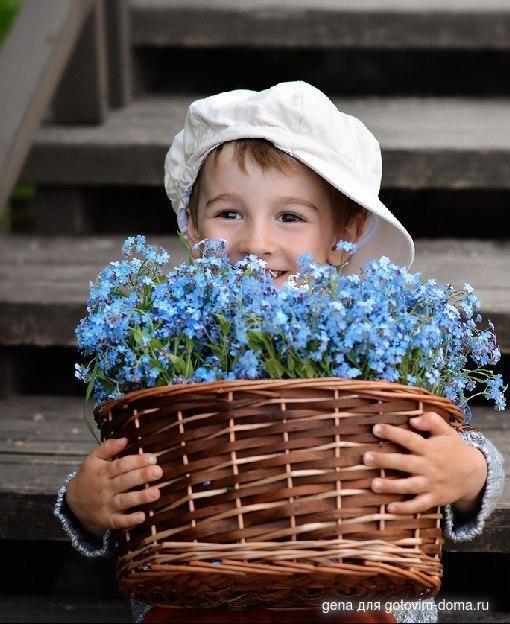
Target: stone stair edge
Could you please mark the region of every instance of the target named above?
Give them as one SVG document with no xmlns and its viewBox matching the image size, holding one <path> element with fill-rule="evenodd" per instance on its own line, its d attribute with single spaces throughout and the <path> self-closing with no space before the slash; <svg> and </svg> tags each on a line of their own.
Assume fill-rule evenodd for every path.
<svg viewBox="0 0 510 624">
<path fill-rule="evenodd" d="M 508 33 L 500 27 L 510 16 L 508 5 L 500 0 L 493 0 L 483 3 L 478 0 L 450 0 L 444 3 L 437 0 L 391 0 L 382 4 L 374 0 L 346 0 L 339 2 L 332 0 L 257 0 L 245 4 L 230 0 L 220 0 L 212 4 L 199 0 L 166 2 L 162 0 L 131 0 L 131 11 L 133 30 L 132 41 L 135 46 L 189 46 L 200 47 L 226 45 L 243 47 L 249 45 L 258 47 L 299 45 L 314 48 L 332 48 L 336 47 L 398 49 L 507 49 L 510 44 Z M 194 21 L 197 11 L 206 16 L 205 24 Z"/>
<path fill-rule="evenodd" d="M 361 119 L 379 140 L 383 154 L 383 188 L 414 189 L 510 188 L 510 98 L 379 98 L 330 98 L 340 109 Z M 142 97 L 121 110 L 112 110 L 104 125 L 93 127 L 44 125 L 38 131 L 20 176 L 22 181 L 45 185 L 92 185 L 157 186 L 162 187 L 165 155 L 174 137 L 182 128 L 187 108 L 192 101 L 205 95 L 177 96 L 169 97 Z"/>
</svg>

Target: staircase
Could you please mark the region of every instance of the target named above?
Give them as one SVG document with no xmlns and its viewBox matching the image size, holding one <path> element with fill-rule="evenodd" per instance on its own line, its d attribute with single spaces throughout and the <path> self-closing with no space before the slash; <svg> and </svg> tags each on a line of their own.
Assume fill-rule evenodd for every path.
<svg viewBox="0 0 510 624">
<path fill-rule="evenodd" d="M 89 283 L 110 260 L 120 256 L 120 246 L 127 235 L 146 234 L 151 242 L 165 245 L 176 265 L 185 260 L 175 217 L 163 189 L 163 159 L 173 137 L 182 127 L 186 108 L 194 99 L 237 88 L 263 89 L 282 81 L 304 80 L 323 90 L 342 111 L 358 116 L 379 139 L 383 152 L 383 179 L 381 197 L 416 239 L 415 271 L 459 287 L 469 281 L 482 301 L 484 316 L 494 322 L 503 357 L 497 368 L 510 381 L 510 236 L 507 214 L 510 197 L 510 81 L 506 80 L 510 58 L 510 4 L 505 0 L 215 0 L 120 0 L 113 18 L 124 55 L 108 57 L 110 96 L 106 104 L 99 87 L 95 122 L 76 104 L 101 82 L 87 79 L 86 46 L 78 47 L 36 133 L 18 180 L 37 186 L 32 200 L 10 200 L 9 228 L 0 235 L 0 490 L 2 498 L 0 545 L 4 570 L 9 570 L 0 595 L 5 622 L 130 622 L 129 604 L 116 592 L 112 560 L 83 558 L 73 550 L 52 513 L 57 489 L 70 471 L 77 469 L 95 444 L 83 421 L 84 386 L 74 378 L 74 363 L 78 358 L 73 330 L 84 313 Z M 510 576 L 510 486 L 507 482 L 505 493 L 481 537 L 468 543 L 446 543 L 444 584 L 439 599 L 490 601 L 488 612 L 440 611 L 440 622 L 508 622 L 510 613 L 506 581 Z M 473 406 L 473 423 L 510 459 L 510 418 L 482 402 Z"/>
</svg>

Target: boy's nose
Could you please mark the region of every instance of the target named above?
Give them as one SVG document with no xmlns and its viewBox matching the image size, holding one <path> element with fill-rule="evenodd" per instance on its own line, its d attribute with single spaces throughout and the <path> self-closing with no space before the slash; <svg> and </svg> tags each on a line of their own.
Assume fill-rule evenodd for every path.
<svg viewBox="0 0 510 624">
<path fill-rule="evenodd" d="M 276 243 L 265 229 L 259 227 L 257 228 L 250 228 L 239 241 L 238 246 L 240 253 L 243 257 L 252 254 L 264 259 L 267 254 L 274 254 L 276 247 Z"/>
</svg>

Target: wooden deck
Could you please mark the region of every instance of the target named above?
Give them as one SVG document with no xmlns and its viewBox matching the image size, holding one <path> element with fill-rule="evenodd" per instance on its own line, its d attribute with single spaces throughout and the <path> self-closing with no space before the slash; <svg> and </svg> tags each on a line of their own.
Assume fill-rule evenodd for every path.
<svg viewBox="0 0 510 624">
<path fill-rule="evenodd" d="M 271 46 L 324 48 L 429 49 L 507 49 L 510 44 L 509 28 L 510 14 L 508 3 L 503 0 L 360 0 L 260 0 L 242 3 L 235 0 L 218 0 L 213 5 L 204 0 L 131 0 L 133 24 L 133 39 L 136 46 L 240 46 L 267 47 Z"/>
<path fill-rule="evenodd" d="M 0 490 L 3 512 L 0 516 L 0 539 L 67 539 L 52 513 L 56 492 L 69 472 L 78 470 L 84 458 L 97 444 L 85 425 L 82 399 L 70 397 L 30 396 L 22 395 L 0 400 Z M 507 478 L 505 492 L 495 511 L 489 519 L 482 537 L 469 542 L 447 545 L 448 550 L 467 550 L 475 552 L 508 552 L 510 548 L 510 483 Z M 489 439 L 493 440 L 505 457 L 510 458 L 510 411 L 500 412 L 485 408 L 474 408 L 473 425 L 478 427 Z M 506 470 L 510 470 L 507 461 Z"/>
<path fill-rule="evenodd" d="M 39 237 L 20 235 L 0 235 L 0 345 L 48 345 L 71 346 L 76 344 L 74 329 L 80 318 L 84 316 L 90 281 L 95 279 L 100 270 L 115 258 L 122 258 L 121 247 L 126 237 L 120 236 L 62 237 Z M 466 281 L 474 287 L 482 303 L 482 314 L 494 323 L 499 346 L 504 353 L 510 351 L 510 242 L 442 239 L 437 241 L 423 239 L 416 242 L 416 258 L 411 270 L 421 272 L 424 278 L 434 278 L 443 283 L 450 283 L 461 289 Z M 151 237 L 147 239 L 153 244 L 162 244 L 170 253 L 172 266 L 185 261 L 184 249 L 177 236 Z"/>
<path fill-rule="evenodd" d="M 420 189 L 510 188 L 510 98 L 415 98 L 331 98 L 342 112 L 358 116 L 379 140 L 383 154 L 383 188 Z M 39 129 L 22 172 L 22 180 L 41 184 L 101 185 L 105 184 L 162 186 L 164 157 L 174 135 L 182 128 L 187 106 L 199 96 L 192 94 L 163 97 L 145 97 L 120 110 L 112 110 L 103 126 L 45 126 Z"/>
<path fill-rule="evenodd" d="M 505 229 L 504 212 L 510 192 L 510 88 L 506 76 L 510 49 L 510 2 L 506 0 L 251 0 L 115 0 L 72 3 L 63 0 L 50 10 L 34 0 L 25 3 L 24 24 L 3 66 L 7 85 L 3 135 L 4 195 L 8 195 L 13 179 L 37 184 L 37 195 L 31 207 L 34 232 L 0 234 L 0 491 L 0 539 L 8 582 L 0 593 L 3 622 L 123 622 L 132 620 L 128 601 L 116 599 L 104 579 L 113 579 L 113 560 L 83 558 L 71 545 L 52 512 L 58 488 L 96 444 L 86 427 L 71 360 L 76 352 L 75 327 L 85 312 L 89 283 L 108 262 L 120 256 L 126 213 L 139 207 L 145 224 L 152 199 L 163 190 L 163 161 L 174 134 L 181 130 L 188 105 L 195 99 L 236 88 L 262 89 L 283 81 L 304 79 L 324 91 L 342 111 L 359 117 L 379 140 L 383 154 L 383 192 L 400 199 L 398 219 L 421 214 L 411 222 L 417 255 L 412 270 L 459 287 L 470 282 L 481 300 L 484 317 L 494 322 L 506 369 L 510 361 L 510 235 Z M 440 612 L 439 622 L 510 622 L 506 586 L 510 561 L 510 486 L 507 479 L 504 493 L 478 540 L 446 544 L 446 556 L 462 573 L 459 587 L 500 602 L 488 612 Z M 508 476 L 510 453 L 510 413 L 475 406 L 473 422 L 503 453 Z M 52 15 L 85 8 L 94 5 L 75 43 L 78 21 L 62 29 Z M 175 265 L 186 259 L 177 236 L 149 237 L 149 242 L 165 244 Z M 17 58 L 29 49 L 41 52 L 28 55 L 24 73 L 18 71 Z M 103 236 L 91 235 L 96 212 L 100 213 Z M 109 220 L 102 210 L 105 203 L 120 215 Z M 465 227 L 457 231 L 458 214 L 467 215 Z M 48 55 L 60 42 L 60 53 L 52 60 Z M 125 210 L 120 194 L 133 196 Z M 64 564 L 49 555 L 58 551 Z"/>
</svg>

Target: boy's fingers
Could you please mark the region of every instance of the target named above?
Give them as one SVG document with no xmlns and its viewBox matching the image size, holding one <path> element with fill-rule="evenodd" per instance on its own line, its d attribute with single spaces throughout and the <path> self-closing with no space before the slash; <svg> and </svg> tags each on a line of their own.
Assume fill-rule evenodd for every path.
<svg viewBox="0 0 510 624">
<path fill-rule="evenodd" d="M 388 513 L 403 514 L 411 514 L 420 513 L 429 510 L 435 506 L 431 498 L 430 493 L 424 493 L 407 501 L 390 503 L 387 507 Z"/>
<path fill-rule="evenodd" d="M 363 460 L 365 465 L 376 468 L 393 469 L 412 474 L 423 474 L 423 462 L 422 458 L 414 455 L 399 453 L 386 453 L 366 452 L 363 456 Z"/>
<path fill-rule="evenodd" d="M 122 529 L 131 528 L 143 522 L 145 518 L 145 514 L 142 512 L 135 512 L 127 515 L 121 514 L 116 514 L 112 516 L 111 521 L 111 529 Z"/>
<path fill-rule="evenodd" d="M 92 454 L 96 456 L 97 458 L 108 461 L 115 457 L 126 446 L 127 442 L 127 438 L 110 438 L 102 443 L 94 450 Z"/>
<path fill-rule="evenodd" d="M 128 455 L 124 457 L 115 459 L 108 464 L 108 472 L 111 478 L 112 478 L 131 471 L 153 465 L 157 463 L 157 458 L 149 453 L 141 453 L 143 454 L 132 455 Z"/>
<path fill-rule="evenodd" d="M 425 441 L 421 435 L 403 428 L 386 424 L 378 424 L 373 427 L 374 435 L 394 442 L 400 445 L 418 455 L 424 453 Z"/>
<path fill-rule="evenodd" d="M 132 507 L 149 503 L 157 500 L 160 496 L 160 490 L 156 486 L 139 491 L 132 491 L 115 495 L 113 499 L 113 507 L 116 512 L 123 511 Z"/>
<path fill-rule="evenodd" d="M 126 492 L 126 491 L 131 490 L 135 487 L 161 478 L 163 474 L 161 467 L 156 465 L 128 472 L 120 475 L 112 479 L 111 486 L 114 493 Z"/>
<path fill-rule="evenodd" d="M 413 494 L 421 494 L 427 491 L 427 484 L 423 476 L 414 476 L 407 478 L 400 479 L 388 478 L 377 478 L 372 481 L 372 488 L 374 492 L 379 493 Z"/>
<path fill-rule="evenodd" d="M 414 427 L 421 430 L 429 431 L 434 435 L 439 435 L 453 431 L 452 427 L 436 412 L 424 412 L 421 416 L 410 418 L 409 422 Z"/>
</svg>

